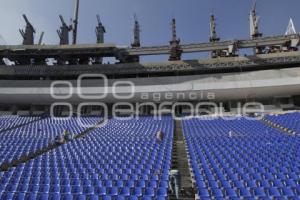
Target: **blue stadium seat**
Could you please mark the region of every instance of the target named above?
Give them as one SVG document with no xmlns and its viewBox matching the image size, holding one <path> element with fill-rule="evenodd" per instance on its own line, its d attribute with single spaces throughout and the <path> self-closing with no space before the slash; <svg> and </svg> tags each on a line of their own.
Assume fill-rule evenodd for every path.
<svg viewBox="0 0 300 200">
<path fill-rule="evenodd" d="M 227 120 L 219 117 L 199 118 L 187 119 L 182 121 L 184 137 L 187 144 L 188 154 L 190 158 L 190 164 L 193 170 L 200 197 L 204 199 L 212 196 L 216 198 L 229 197 L 237 199 L 241 197 L 252 199 L 268 199 L 283 196 L 290 198 L 297 196 L 298 192 L 296 188 L 300 186 L 297 173 L 299 174 L 300 160 L 296 153 L 300 142 L 298 138 L 285 134 L 257 120 L 249 120 L 243 117 L 237 119 Z M 288 117 L 293 116 L 293 119 L 300 120 L 300 113 L 295 113 Z M 290 119 L 283 122 L 289 123 Z M 282 120 L 278 118 L 278 124 Z M 232 131 L 233 135 L 227 134 Z"/>
<path fill-rule="evenodd" d="M 210 197 L 210 195 L 207 189 L 201 188 L 203 189 L 199 189 L 199 196 L 202 197 Z"/>
<path fill-rule="evenodd" d="M 284 187 L 283 189 L 282 187 L 282 194 L 287 197 L 292 197 L 296 195 L 292 189 L 293 188 L 288 187 Z"/>
<path fill-rule="evenodd" d="M 106 191 L 107 191 L 105 187 L 98 187 L 94 189 L 94 193 L 98 195 L 102 195 L 100 196 L 105 195 L 107 194 Z"/>
<path fill-rule="evenodd" d="M 269 196 L 276 197 L 280 197 L 281 195 L 279 190 L 277 189 L 279 188 L 273 187 L 272 187 L 268 189 Z"/>
</svg>

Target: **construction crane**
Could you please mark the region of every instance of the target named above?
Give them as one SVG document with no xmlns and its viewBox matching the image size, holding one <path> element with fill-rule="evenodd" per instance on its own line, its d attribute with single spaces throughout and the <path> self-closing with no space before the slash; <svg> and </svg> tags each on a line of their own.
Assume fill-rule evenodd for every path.
<svg viewBox="0 0 300 200">
<path fill-rule="evenodd" d="M 63 15 L 59 15 L 60 21 L 61 19 L 62 27 L 61 25 L 60 30 L 57 30 L 57 33 L 60 39 L 60 45 L 68 45 L 69 43 L 69 33 L 72 29 L 72 27 L 67 25 L 64 20 L 62 16 Z"/>
<path fill-rule="evenodd" d="M 256 9 L 256 3 L 255 1 L 252 9 L 250 13 L 250 20 L 249 18 L 250 26 L 250 35 L 252 39 L 253 39 L 257 38 L 262 37 L 263 34 L 259 32 L 259 17 L 257 16 Z M 265 48 L 261 47 L 257 47 L 253 49 L 254 53 L 255 54 L 259 54 L 263 53 Z"/>
<path fill-rule="evenodd" d="M 34 38 L 35 30 L 31 23 L 29 21 L 26 15 L 24 14 L 23 13 L 23 17 L 26 23 L 25 31 L 21 29 L 19 29 L 19 31 L 20 33 L 23 38 L 23 45 L 34 45 Z"/>
<path fill-rule="evenodd" d="M 104 35 L 106 32 L 106 30 L 101 21 L 100 16 L 100 15 L 95 16 L 97 17 L 97 21 L 98 23 L 96 27 L 95 32 L 97 40 L 97 43 L 100 44 L 104 43 Z M 101 57 L 97 57 L 99 58 L 94 58 L 94 62 L 98 64 L 102 64 L 103 60 L 103 58 Z"/>
<path fill-rule="evenodd" d="M 133 47 L 139 47 L 141 46 L 140 39 L 140 27 L 136 14 L 134 16 L 134 30 L 133 28 L 134 38 L 133 43 L 130 45 Z"/>
<path fill-rule="evenodd" d="M 172 30 L 172 40 L 170 41 L 170 45 L 171 47 L 169 61 L 173 61 L 180 60 L 181 58 L 182 51 L 180 47 L 180 39 L 177 39 L 176 26 L 176 21 L 174 17 L 172 20 L 171 26 Z"/>
<path fill-rule="evenodd" d="M 97 15 L 97 20 L 98 24 L 95 30 L 96 35 L 97 39 L 97 43 L 104 43 L 104 33 L 106 33 L 106 30 L 102 23 L 99 15 Z"/>
</svg>

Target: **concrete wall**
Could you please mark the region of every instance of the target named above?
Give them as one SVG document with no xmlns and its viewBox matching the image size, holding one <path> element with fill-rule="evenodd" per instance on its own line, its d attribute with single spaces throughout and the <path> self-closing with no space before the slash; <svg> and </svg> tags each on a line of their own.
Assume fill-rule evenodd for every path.
<svg viewBox="0 0 300 200">
<path fill-rule="evenodd" d="M 289 68 L 277 70 L 268 70 L 252 72 L 235 73 L 186 76 L 168 77 L 160 77 L 108 80 L 109 87 L 106 98 L 87 99 L 83 99 L 78 96 L 77 85 L 77 80 L 70 81 L 73 88 L 70 98 L 66 99 L 58 99 L 52 98 L 50 88 L 52 81 L 46 80 L 0 80 L 0 103 L 21 104 L 35 104 L 46 105 L 55 102 L 68 102 L 73 104 L 77 104 L 81 102 L 117 102 L 121 101 L 132 102 L 143 102 L 152 101 L 156 102 L 169 101 L 200 101 L 204 100 L 219 101 L 244 99 L 245 100 L 285 96 L 300 95 L 300 68 Z M 134 85 L 134 89 L 132 98 L 121 100 L 113 96 L 113 90 L 112 86 L 115 81 L 131 81 Z M 89 80 L 84 82 L 83 92 L 88 95 L 100 95 L 104 93 L 103 81 L 97 80 Z M 126 86 L 116 87 L 116 93 L 122 96 L 129 95 L 133 88 Z M 70 89 L 66 86 L 54 89 L 55 94 L 62 95 L 67 95 Z"/>
</svg>

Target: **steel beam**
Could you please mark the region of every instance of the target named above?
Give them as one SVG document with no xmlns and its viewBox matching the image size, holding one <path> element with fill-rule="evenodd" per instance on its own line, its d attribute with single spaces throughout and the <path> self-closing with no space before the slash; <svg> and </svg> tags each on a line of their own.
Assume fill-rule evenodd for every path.
<svg viewBox="0 0 300 200">
<path fill-rule="evenodd" d="M 0 45 L 0 57 L 9 57 L 13 58 L 15 56 L 22 55 L 26 57 L 31 57 L 40 55 L 44 56 L 67 55 L 71 55 L 75 56 L 78 54 L 104 56 L 106 55 L 113 56 L 117 54 L 121 54 L 125 56 L 136 56 L 151 55 L 170 54 L 171 49 L 170 45 L 140 47 L 130 48 L 132 47 L 118 47 L 114 44 L 91 44 L 86 45 L 19 45 Z M 300 37 L 299 33 L 294 35 L 278 36 L 257 38 L 245 40 L 235 40 L 214 42 L 202 43 L 196 43 L 179 45 L 182 53 L 203 52 L 208 52 L 216 50 L 229 50 L 233 44 L 237 49 L 250 48 L 281 45 L 286 46 L 291 45 L 295 47 L 299 46 Z"/>
</svg>

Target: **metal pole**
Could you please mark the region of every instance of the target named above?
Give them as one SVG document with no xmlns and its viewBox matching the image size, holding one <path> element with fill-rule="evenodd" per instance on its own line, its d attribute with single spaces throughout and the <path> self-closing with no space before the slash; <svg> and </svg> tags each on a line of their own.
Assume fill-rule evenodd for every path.
<svg viewBox="0 0 300 200">
<path fill-rule="evenodd" d="M 77 42 L 77 31 L 78 23 L 79 7 L 79 0 L 75 0 L 75 7 L 74 12 L 73 27 L 73 40 L 72 44 L 76 44 Z"/>
</svg>

